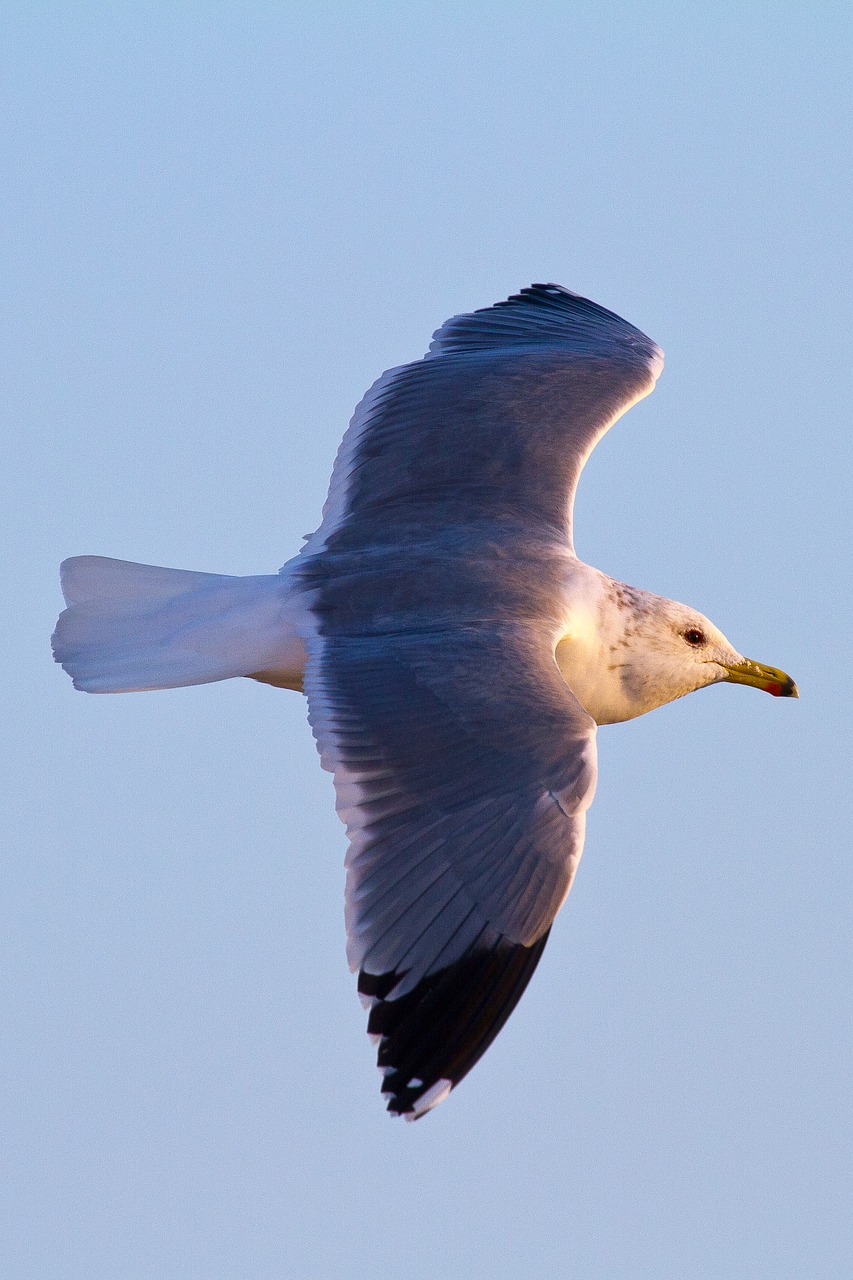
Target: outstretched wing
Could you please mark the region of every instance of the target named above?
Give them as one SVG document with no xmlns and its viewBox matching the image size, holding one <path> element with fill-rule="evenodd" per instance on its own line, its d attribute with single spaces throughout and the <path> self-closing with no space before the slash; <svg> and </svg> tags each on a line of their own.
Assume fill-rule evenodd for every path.
<svg viewBox="0 0 853 1280">
<path fill-rule="evenodd" d="M 483 1054 L 517 1003 L 541 955 L 552 922 L 569 889 L 581 853 L 585 815 L 595 785 L 595 726 L 561 679 L 550 641 L 529 624 L 467 628 L 452 632 L 376 636 L 324 635 L 313 642 L 305 679 L 311 721 L 325 767 L 334 773 L 338 808 L 350 835 L 346 900 L 349 960 L 359 971 L 359 990 L 370 1009 L 368 1030 L 379 1037 L 378 1058 L 389 1110 L 416 1119 L 441 1100 Z"/>
<path fill-rule="evenodd" d="M 664 362 L 661 350 L 649 338 L 612 312 L 555 284 L 536 284 L 491 307 L 452 318 L 437 331 L 425 359 L 383 373 L 358 406 L 336 460 L 322 524 L 304 549 L 311 555 L 324 546 L 340 550 L 372 540 L 379 517 L 385 541 L 440 513 L 442 521 L 500 520 L 508 514 L 557 531 L 572 544 L 571 516 L 575 489 L 582 468 L 596 442 L 620 415 L 651 390 Z"/>
<path fill-rule="evenodd" d="M 349 829 L 347 908 L 349 953 L 379 1046 L 390 1110 L 415 1118 L 433 1107 L 470 1069 L 503 1025 L 532 975 L 576 868 L 595 777 L 594 725 L 560 677 L 553 654 L 565 612 L 564 592 L 574 492 L 582 467 L 596 441 L 627 408 L 651 390 L 662 365 L 662 353 L 647 337 L 612 313 L 555 285 L 535 285 L 495 306 L 450 320 L 438 330 L 425 359 L 384 373 L 359 405 L 338 454 L 320 529 L 307 541 L 298 573 L 318 624 L 304 681 L 323 764 L 334 773 L 340 811 Z"/>
</svg>

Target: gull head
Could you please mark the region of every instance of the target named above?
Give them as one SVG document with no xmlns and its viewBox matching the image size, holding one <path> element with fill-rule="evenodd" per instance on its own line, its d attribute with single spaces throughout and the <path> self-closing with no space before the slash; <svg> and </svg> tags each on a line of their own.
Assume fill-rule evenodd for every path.
<svg viewBox="0 0 853 1280">
<path fill-rule="evenodd" d="M 562 674 L 590 715 L 600 724 L 629 720 L 706 686 L 724 682 L 751 685 L 775 696 L 798 697 L 797 685 L 785 672 L 744 657 L 709 619 L 692 607 L 604 578 L 591 626 L 572 626 L 557 647 L 556 658 Z"/>
</svg>

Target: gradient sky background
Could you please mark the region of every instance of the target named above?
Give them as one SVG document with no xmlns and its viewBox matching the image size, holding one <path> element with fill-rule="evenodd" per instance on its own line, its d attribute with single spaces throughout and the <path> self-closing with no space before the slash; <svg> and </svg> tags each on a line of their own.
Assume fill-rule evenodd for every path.
<svg viewBox="0 0 853 1280">
<path fill-rule="evenodd" d="M 0 19 L 4 337 L 0 343 L 3 463 L 4 956 L 2 1274 L 20 1280 L 408 1279 L 838 1277 L 853 1274 L 849 1119 L 851 583 L 849 6 L 814 4 L 572 4 L 14 5 Z M 724 685 L 600 734 L 600 782 L 579 877 L 530 989 L 496 1044 L 450 1100 L 416 1126 L 386 1118 L 363 1017 L 345 961 L 342 913 L 344 838 L 298 696 L 243 681 L 160 694 L 87 698 L 51 663 L 47 641 L 61 603 L 56 566 L 68 554 L 91 553 L 239 574 L 275 571 L 317 524 L 334 452 L 356 401 L 381 370 L 420 355 L 446 316 L 493 302 L 533 280 L 556 280 L 611 307 L 662 343 L 668 364 L 657 390 L 600 445 L 583 479 L 576 517 L 579 554 L 615 576 L 699 606 L 749 655 L 791 671 L 802 690 L 799 704 Z"/>
</svg>

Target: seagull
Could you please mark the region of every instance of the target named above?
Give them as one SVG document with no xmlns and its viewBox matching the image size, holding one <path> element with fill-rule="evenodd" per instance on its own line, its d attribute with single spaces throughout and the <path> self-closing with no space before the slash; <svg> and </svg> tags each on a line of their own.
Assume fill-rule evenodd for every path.
<svg viewBox="0 0 853 1280">
<path fill-rule="evenodd" d="M 535 284 L 494 305 L 451 318 L 436 331 L 424 358 L 385 372 L 361 400 L 339 449 L 320 526 L 277 575 L 239 577 L 169 569 L 94 556 L 71 557 L 60 568 L 66 605 L 53 636 L 54 654 L 78 689 L 98 693 L 171 688 L 241 677 L 304 693 L 322 764 L 334 777 L 337 809 L 348 831 L 346 898 L 347 953 L 376 1045 L 387 1111 L 414 1121 L 439 1104 L 473 1067 L 503 1027 L 530 981 L 577 869 L 596 780 L 596 726 L 628 720 L 719 681 L 748 685 L 782 697 L 799 696 L 788 674 L 743 657 L 708 619 L 692 608 L 615 580 L 575 556 L 571 518 L 577 481 L 594 444 L 624 412 L 654 389 L 664 354 L 645 334 L 605 308 L 556 284 Z"/>
</svg>

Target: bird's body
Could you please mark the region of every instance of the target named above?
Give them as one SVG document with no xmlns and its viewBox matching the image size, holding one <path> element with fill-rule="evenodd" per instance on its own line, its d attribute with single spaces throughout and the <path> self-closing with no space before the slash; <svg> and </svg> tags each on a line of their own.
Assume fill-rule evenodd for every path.
<svg viewBox="0 0 853 1280">
<path fill-rule="evenodd" d="M 278 575 L 236 579 L 79 556 L 62 566 L 67 608 L 53 637 L 56 656 L 80 687 L 95 692 L 174 687 L 243 675 L 305 693 L 323 765 L 334 774 L 339 810 L 349 833 L 347 896 L 348 955 L 369 1013 L 390 1110 L 416 1119 L 442 1099 L 486 1050 L 524 991 L 577 868 L 596 777 L 595 725 L 629 719 L 703 686 L 728 679 L 789 696 L 797 691 L 787 675 L 745 660 L 707 619 L 688 607 L 619 583 L 575 558 L 571 508 L 580 471 L 594 444 L 618 416 L 653 388 L 663 357 L 653 342 L 615 315 L 554 285 L 532 287 L 494 307 L 450 320 L 439 330 L 425 359 L 383 374 L 359 406 L 337 457 L 321 527 Z"/>
</svg>

